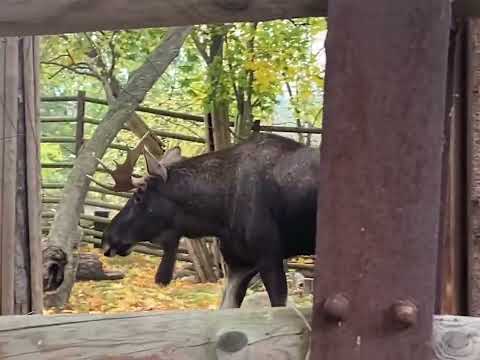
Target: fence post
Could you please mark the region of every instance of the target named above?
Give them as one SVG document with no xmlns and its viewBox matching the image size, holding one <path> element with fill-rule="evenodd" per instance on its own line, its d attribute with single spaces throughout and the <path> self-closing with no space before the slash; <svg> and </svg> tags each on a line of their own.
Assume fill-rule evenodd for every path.
<svg viewBox="0 0 480 360">
<path fill-rule="evenodd" d="M 83 143 L 84 137 L 85 108 L 86 100 L 85 102 L 86 95 L 85 91 L 78 91 L 77 98 L 77 109 L 76 122 L 75 145 L 75 153 L 77 156 Z"/>
<path fill-rule="evenodd" d="M 213 127 L 212 121 L 212 117 L 211 113 L 207 113 L 204 117 L 205 131 L 205 138 L 207 149 L 210 152 L 215 150 L 214 148 Z"/>
<path fill-rule="evenodd" d="M 104 233 L 103 232 L 107 226 L 107 224 L 94 221 L 94 230 L 97 231 Z M 94 212 L 94 216 L 101 217 L 103 217 L 107 219 L 109 218 L 110 212 L 109 211 L 97 210 L 95 211 Z M 93 248 L 102 248 L 101 244 L 97 243 L 92 244 L 94 245 Z"/>
<path fill-rule="evenodd" d="M 312 359 L 333 360 L 355 359 L 424 360 L 433 358 L 431 339 L 435 295 L 437 252 L 441 219 L 442 170 L 445 164 L 445 111 L 447 63 L 451 3 L 447 0 L 400 1 L 373 0 L 366 3 L 355 0 L 329 1 L 329 30 L 327 44 L 325 135 L 322 140 L 319 190 L 312 346 Z"/>
<path fill-rule="evenodd" d="M 467 136 L 467 213 L 468 261 L 468 315 L 473 316 L 480 316 L 480 264 L 478 260 L 480 256 L 480 244 L 478 240 L 480 236 L 480 148 L 479 144 L 480 138 L 480 100 L 479 96 L 480 82 L 480 18 L 468 19 L 467 34 L 468 41 L 467 54 Z"/>
</svg>

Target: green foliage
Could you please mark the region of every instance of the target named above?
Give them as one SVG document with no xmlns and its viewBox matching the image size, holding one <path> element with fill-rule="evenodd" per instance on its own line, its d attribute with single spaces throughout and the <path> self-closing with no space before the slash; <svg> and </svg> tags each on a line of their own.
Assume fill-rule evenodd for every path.
<svg viewBox="0 0 480 360">
<path fill-rule="evenodd" d="M 283 20 L 259 23 L 197 26 L 193 34 L 205 47 L 207 54 L 215 37 L 224 36 L 223 53 L 208 64 L 192 37 L 187 40 L 179 56 L 149 93 L 144 102 L 145 106 L 201 115 L 210 109 L 212 101 L 227 103 L 231 120 L 241 118 L 243 102 L 250 96 L 253 116 L 266 124 L 271 123 L 276 115 L 275 108 L 281 95 L 287 96 L 289 105 L 298 126 L 320 126 L 322 114 L 323 70 L 318 62 L 318 43 L 314 39 L 327 28 L 325 19 L 307 18 L 293 21 Z M 142 63 L 164 35 L 164 29 L 145 29 L 136 31 L 95 32 L 43 37 L 41 45 L 42 55 L 41 90 L 43 96 L 55 96 L 74 95 L 80 90 L 85 90 L 90 97 L 106 98 L 105 83 L 101 80 L 115 78 L 121 87 L 128 79 L 132 71 Z M 159 130 L 204 137 L 204 124 L 146 114 L 139 114 L 150 127 Z M 42 144 L 42 162 L 73 161 L 73 144 Z M 43 102 L 41 108 L 42 116 L 76 117 L 76 103 Z M 42 125 L 42 136 L 74 137 L 75 125 L 71 123 L 57 123 Z M 204 145 L 171 139 L 164 139 L 166 147 L 179 145 L 188 157 L 205 151 Z M 45 169 L 42 174 L 44 182 L 63 182 L 69 170 L 53 170 Z M 107 106 L 88 104 L 86 108 L 86 116 L 100 120 L 107 110 Z M 123 130 L 114 142 L 133 146 L 136 141 L 135 136 Z M 111 149 L 105 156 L 105 162 L 113 166 L 113 160 L 122 161 L 124 153 Z M 85 131 L 86 137 L 91 136 L 94 126 L 87 125 Z M 99 178 L 109 180 L 106 176 L 99 174 Z"/>
<path fill-rule="evenodd" d="M 295 21 L 282 20 L 254 24 L 250 23 L 219 26 L 200 26 L 195 29 L 195 34 L 202 43 L 207 43 L 216 34 L 222 34 L 226 37 L 223 58 L 216 58 L 210 68 L 210 74 L 206 75 L 205 103 L 211 103 L 212 99 L 222 99 L 236 105 L 230 107 L 231 117 L 238 118 L 242 110 L 242 101 L 251 91 L 253 116 L 265 123 L 270 122 L 280 95 L 289 89 L 290 106 L 298 120 L 298 126 L 320 126 L 324 80 L 323 71 L 318 61 L 319 54 L 314 50 L 314 44 L 319 34 L 326 31 L 326 19 L 310 18 Z M 208 81 L 208 77 L 217 79 L 214 83 Z"/>
</svg>

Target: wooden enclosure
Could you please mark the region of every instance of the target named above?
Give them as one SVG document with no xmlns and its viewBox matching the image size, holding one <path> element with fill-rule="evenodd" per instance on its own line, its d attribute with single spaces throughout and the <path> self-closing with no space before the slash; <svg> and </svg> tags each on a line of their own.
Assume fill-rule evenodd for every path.
<svg viewBox="0 0 480 360">
<path fill-rule="evenodd" d="M 81 146 L 88 139 L 85 135 L 87 126 L 94 129 L 101 121 L 87 115 L 87 109 L 91 104 L 105 106 L 109 106 L 106 100 L 89 97 L 82 90 L 75 96 L 41 97 L 41 105 L 53 103 L 60 104 L 66 107 L 67 103 L 74 106 L 76 113 L 71 116 L 40 116 L 40 126 L 47 126 L 53 124 L 70 124 L 72 131 L 71 136 L 63 137 L 54 137 L 43 134 L 40 139 L 41 144 L 61 144 L 66 146 L 70 145 L 76 154 Z M 89 195 L 84 203 L 88 207 L 104 212 L 103 216 L 97 216 L 90 210 L 80 215 L 80 226 L 84 235 L 83 241 L 99 247 L 103 234 L 102 230 L 97 228 L 100 224 L 104 226 L 110 223 L 112 218 L 131 196 L 130 193 L 113 192 L 92 183 L 89 189 Z M 210 259 L 214 258 L 215 247 L 211 239 L 191 242 L 185 239 L 177 255 L 177 260 L 192 263 L 201 282 L 217 281 L 219 277 L 214 275 L 215 270 L 214 265 Z M 47 235 L 50 229 L 50 223 L 54 217 L 56 204 L 60 202 L 64 184 L 43 181 L 41 186 L 43 207 L 42 216 L 42 234 Z M 158 117 L 158 124 L 162 124 L 162 120 L 167 117 L 171 120 L 182 122 L 187 125 L 192 122 L 203 124 L 205 120 L 204 116 L 196 115 L 140 106 L 136 112 L 142 116 L 146 114 Z M 295 133 L 321 134 L 323 129 L 280 126 L 263 126 L 258 119 L 251 128 L 253 132 Z M 206 131 L 203 137 L 188 135 L 152 128 L 151 132 L 161 140 L 172 139 L 201 144 L 206 144 L 208 135 Z M 162 257 L 164 251 L 157 245 L 146 242 L 134 247 L 134 251 L 145 254 Z M 59 161 L 57 162 L 41 162 L 41 169 L 47 171 L 67 171 L 73 167 L 73 162 Z M 290 261 L 288 265 L 290 269 L 306 272 L 310 278 L 313 273 L 314 265 Z M 128 146 L 115 140 L 109 147 L 119 152 L 119 156 L 123 156 Z M 97 172 L 106 173 L 102 167 L 98 167 Z M 107 198 L 98 200 L 98 195 Z M 128 126 L 124 126 L 124 130 L 129 130 Z M 309 257 L 312 263 L 314 257 Z"/>
<path fill-rule="evenodd" d="M 277 359 L 306 360 L 311 337 L 310 328 L 311 309 L 301 311 L 289 308 L 250 311 L 240 310 L 206 311 L 104 315 L 61 315 L 44 317 L 35 315 L 26 317 L 14 316 L 3 317 L 0 322 L 0 337 L 4 341 L 0 345 L 0 355 L 16 360 L 45 359 L 93 359 L 130 360 L 137 359 L 162 360 L 193 359 L 197 360 L 224 359 Z M 433 324 L 432 355 L 421 360 L 449 360 L 453 359 L 474 360 L 480 358 L 480 319 L 463 317 L 443 316 L 435 316 Z"/>
<path fill-rule="evenodd" d="M 0 283 L 1 315 L 42 312 L 42 288 L 40 236 L 40 179 L 39 130 L 37 119 L 38 86 L 38 45 L 36 39 L 32 37 L 0 39 L 0 275 Z"/>
<path fill-rule="evenodd" d="M 39 2 L 15 0 L 0 4 L 0 36 L 41 34 L 108 29 L 290 18 L 308 16 L 329 16 L 327 79 L 327 108 L 322 159 L 317 256 L 317 271 L 311 359 L 404 359 L 478 359 L 476 319 L 468 318 L 437 318 L 432 322 L 435 294 L 451 295 L 451 301 L 437 301 L 439 309 L 477 314 L 480 301 L 478 231 L 478 140 L 479 57 L 480 49 L 478 20 L 468 20 L 465 37 L 460 37 L 458 50 L 452 46 L 452 24 L 466 24 L 467 17 L 480 16 L 480 3 L 475 0 L 453 1 L 455 13 L 451 16 L 451 0 L 375 0 L 368 2 L 353 0 L 298 0 L 226 0 L 100 1 L 52 0 Z M 133 315 L 121 321 L 92 316 L 81 318 L 0 318 L 0 334 L 12 340 L 0 345 L 0 354 L 16 358 L 47 358 L 52 354 L 80 358 L 86 342 L 93 357 L 125 359 L 142 358 L 305 358 L 307 324 L 295 310 L 280 309 L 254 313 L 240 311 L 184 315 L 169 323 L 177 315 L 160 315 L 157 319 Z M 10 311 L 12 298 L 2 298 L 11 289 L 14 239 L 12 213 L 16 180 L 4 169 L 18 163 L 13 144 L 6 141 L 15 127 L 5 126 L 6 108 L 16 115 L 18 67 L 2 67 L 0 71 L 3 98 L 2 137 L 2 196 L 1 207 L 2 310 Z M 28 226 L 35 228 L 39 206 L 33 202 L 29 209 Z M 468 159 L 467 166 L 449 166 L 448 159 Z M 31 272 L 41 273 L 41 266 L 32 255 Z M 200 341 L 194 343 L 196 329 L 207 329 Z M 38 161 L 26 167 L 29 171 L 38 168 Z M 467 224 L 461 223 L 462 211 L 467 213 Z M 24 80 L 30 86 L 35 83 L 32 76 Z M 140 351 L 130 349 L 133 338 Z M 76 325 L 57 324 L 71 319 Z M 258 327 L 245 329 L 257 319 Z M 138 338 L 143 333 L 151 333 L 155 336 Z M 469 251 L 469 264 L 465 260 L 467 247 Z M 467 199 L 467 210 L 462 205 L 462 199 Z M 436 284 L 449 284 L 445 290 Z M 469 288 L 465 294 L 465 277 Z"/>
</svg>

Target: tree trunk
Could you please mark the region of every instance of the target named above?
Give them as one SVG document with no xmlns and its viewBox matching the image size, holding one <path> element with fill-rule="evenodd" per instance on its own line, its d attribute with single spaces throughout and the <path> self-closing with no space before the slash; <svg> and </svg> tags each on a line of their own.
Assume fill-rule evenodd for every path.
<svg viewBox="0 0 480 360">
<path fill-rule="evenodd" d="M 210 85 L 213 90 L 211 91 L 212 101 L 211 99 L 213 137 L 214 143 L 214 149 L 217 150 L 227 147 L 231 144 L 231 141 L 229 125 L 229 118 L 228 103 L 222 93 L 222 77 L 224 76 L 223 67 L 223 50 L 225 38 L 225 34 L 216 34 L 212 35 L 212 41 L 210 49 L 210 57 L 208 63 L 208 76 Z"/>
<path fill-rule="evenodd" d="M 245 87 L 238 87 L 237 101 L 237 105 L 239 116 L 236 126 L 236 130 L 235 132 L 238 140 L 244 140 L 251 134 L 251 130 L 253 123 L 253 107 L 252 103 L 254 75 L 253 70 L 247 70 L 247 81 Z M 248 43 L 248 49 L 251 61 L 253 61 L 255 57 L 254 55 L 255 51 L 255 38 L 258 23 L 251 23 L 251 29 L 252 33 Z"/>
<path fill-rule="evenodd" d="M 64 189 L 63 198 L 56 213 L 49 236 L 47 247 L 44 252 L 44 262 L 49 264 L 45 270 L 44 278 L 48 285 L 45 290 L 56 291 L 56 301 L 50 305 L 63 306 L 68 299 L 73 283 L 74 276 L 68 276 L 65 270 L 71 262 L 80 238 L 78 225 L 81 207 L 87 194 L 89 182 L 87 175 L 93 175 L 97 166 L 97 158 L 101 158 L 117 134 L 132 115 L 147 93 L 172 61 L 176 58 L 185 39 L 192 27 L 171 28 L 166 35 L 162 44 L 155 49 L 144 64 L 133 73 L 125 88 L 113 102 L 103 120 L 98 126 L 92 137 L 82 148 L 66 183 Z M 58 262 L 48 255 L 53 252 L 61 252 L 65 257 L 66 263 Z M 46 299 L 51 295 L 46 294 Z M 54 277 L 58 281 L 53 281 Z"/>
</svg>

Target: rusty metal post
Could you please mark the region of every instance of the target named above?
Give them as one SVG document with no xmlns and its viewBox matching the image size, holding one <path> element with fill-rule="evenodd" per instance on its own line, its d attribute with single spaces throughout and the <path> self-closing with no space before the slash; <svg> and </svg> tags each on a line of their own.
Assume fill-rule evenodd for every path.
<svg viewBox="0 0 480 360">
<path fill-rule="evenodd" d="M 325 133 L 322 145 L 317 242 L 317 258 L 312 359 L 333 360 L 377 359 L 402 360 L 423 360 L 433 358 L 430 343 L 435 295 L 438 238 L 440 223 L 442 163 L 445 159 L 444 135 L 447 62 L 450 21 L 450 0 L 372 0 L 367 3 L 355 0 L 337 0 L 329 2 L 329 20 Z"/>
</svg>

